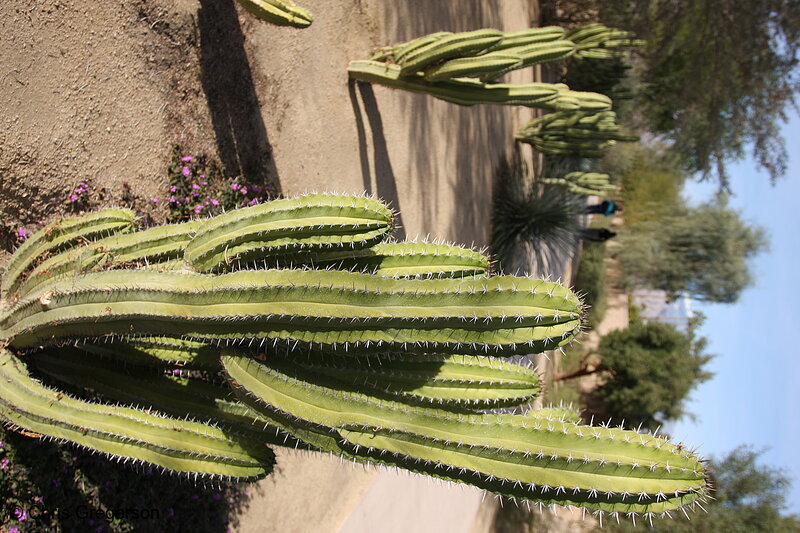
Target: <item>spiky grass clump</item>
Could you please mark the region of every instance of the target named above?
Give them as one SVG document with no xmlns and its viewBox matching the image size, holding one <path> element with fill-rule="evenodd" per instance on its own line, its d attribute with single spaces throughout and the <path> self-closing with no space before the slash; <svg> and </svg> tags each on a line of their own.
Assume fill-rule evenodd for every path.
<svg viewBox="0 0 800 533">
<path fill-rule="evenodd" d="M 583 226 L 580 217 L 584 203 L 581 199 L 559 188 L 526 183 L 524 167 L 519 162 L 505 165 L 500 171 L 494 199 L 492 237 L 492 250 L 502 270 L 509 272 L 534 269 L 540 273 L 566 254 L 578 243 Z M 527 266 L 530 259 L 534 265 Z"/>
</svg>

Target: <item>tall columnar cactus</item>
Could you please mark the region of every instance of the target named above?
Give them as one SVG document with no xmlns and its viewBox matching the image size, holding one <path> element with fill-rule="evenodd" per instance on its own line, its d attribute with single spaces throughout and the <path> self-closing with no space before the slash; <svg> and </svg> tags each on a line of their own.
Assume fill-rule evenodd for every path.
<svg viewBox="0 0 800 533">
<path fill-rule="evenodd" d="M 417 74 L 405 76 L 401 75 L 401 66 L 369 60 L 352 61 L 347 69 L 351 78 L 361 81 L 380 84 L 417 93 L 427 94 L 452 103 L 467 106 L 483 104 L 518 105 L 553 110 L 589 110 L 600 111 L 610 109 L 612 103 L 608 97 L 597 93 L 570 91 L 566 85 L 541 83 L 515 84 L 487 83 L 468 78 L 461 78 L 435 82 L 430 82 Z"/>
<path fill-rule="evenodd" d="M 358 462 L 393 465 L 533 501 L 575 505 L 610 513 L 667 513 L 703 499 L 707 490 L 703 468 L 694 455 L 657 437 L 616 429 L 579 426 L 571 412 L 555 411 L 514 415 L 491 413 L 495 408 L 524 405 L 539 394 L 538 376 L 529 369 L 493 358 L 552 349 L 566 344 L 581 330 L 581 301 L 559 284 L 519 277 L 491 275 L 484 255 L 454 245 L 387 242 L 393 215 L 383 204 L 369 198 L 311 195 L 238 210 L 203 221 L 113 236 L 94 243 L 70 236 L 71 247 L 50 245 L 47 234 L 37 234 L 12 257 L 13 271 L 0 317 L 0 417 L 16 428 L 95 449 L 123 461 L 145 462 L 188 475 L 256 479 L 270 472 L 273 456 L 267 445 L 284 445 L 333 453 Z M 93 214 L 49 227 L 74 227 L 84 236 L 100 215 Z M 28 365 L 76 393 L 66 394 L 30 375 Z M 132 219 L 116 229 L 132 230 Z"/>
<path fill-rule="evenodd" d="M 405 43 L 381 48 L 366 61 L 353 61 L 348 70 L 351 78 L 358 80 L 430 95 L 459 105 L 471 105 L 480 103 L 522 105 L 553 110 L 571 110 L 598 111 L 610 109 L 610 100 L 594 93 L 575 93 L 560 85 L 511 85 L 491 83 L 512 71 L 540 64 L 574 57 L 583 58 L 611 58 L 620 54 L 619 48 L 638 44 L 629 33 L 611 29 L 601 25 L 590 25 L 567 32 L 559 27 L 533 28 L 517 32 L 505 33 L 491 28 L 459 33 L 439 32 L 417 38 Z M 540 92 L 543 87 L 551 88 L 549 96 Z"/>
<path fill-rule="evenodd" d="M 536 118 L 523 127 L 515 136 L 518 141 L 530 144 L 537 150 L 546 154 L 596 158 L 602 157 L 604 149 L 620 142 L 634 142 L 639 140 L 638 136 L 623 134 L 616 122 L 616 114 L 612 111 L 589 112 L 581 111 L 559 111 Z"/>
</svg>

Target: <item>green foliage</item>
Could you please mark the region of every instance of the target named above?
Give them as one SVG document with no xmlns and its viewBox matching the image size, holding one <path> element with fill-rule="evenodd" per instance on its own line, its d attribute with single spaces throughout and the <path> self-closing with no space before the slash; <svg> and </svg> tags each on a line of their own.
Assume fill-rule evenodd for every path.
<svg viewBox="0 0 800 533">
<path fill-rule="evenodd" d="M 760 453 L 741 445 L 724 457 L 711 461 L 710 467 L 717 486 L 716 499 L 706 506 L 706 512 L 692 514 L 690 521 L 680 515 L 674 520 L 657 521 L 649 531 L 657 533 L 797 533 L 800 529 L 800 517 L 785 515 L 790 480 L 782 470 L 758 464 Z M 631 533 L 642 530 L 626 523 L 617 524 L 612 522 L 603 529 L 611 533 Z"/>
<path fill-rule="evenodd" d="M 723 187 L 727 185 L 726 163 L 743 157 L 752 146 L 752 156 L 770 176 L 773 181 L 785 173 L 788 154 L 779 129 L 797 100 L 795 96 L 800 85 L 798 50 L 800 46 L 800 4 L 792 0 L 641 0 L 633 3 L 620 0 L 551 0 L 543 4 L 543 20 L 549 24 L 581 24 L 596 20 L 632 31 L 647 42 L 636 64 L 636 107 L 642 119 L 641 129 L 659 134 L 671 142 L 673 151 L 687 171 L 709 177 L 716 175 Z"/>
<path fill-rule="evenodd" d="M 686 334 L 671 325 L 658 322 L 637 322 L 622 330 L 615 331 L 602 338 L 599 350 L 602 360 L 602 368 L 610 372 L 610 377 L 606 382 L 592 392 L 592 396 L 601 402 L 606 412 L 616 420 L 653 429 L 685 414 L 682 404 L 693 387 L 713 376 L 702 368 L 713 357 L 702 353 L 705 347 L 705 339 L 695 337 L 695 330 L 700 321 L 694 321 Z"/>
<path fill-rule="evenodd" d="M 743 291 L 752 281 L 747 261 L 767 247 L 768 237 L 762 228 L 749 225 L 741 219 L 739 213 L 729 207 L 724 197 L 713 202 L 696 207 L 676 206 L 674 213 L 654 221 L 631 225 L 628 232 L 620 238 L 622 245 L 617 255 L 623 267 L 628 285 L 662 289 L 672 296 L 682 293 L 699 300 L 727 303 L 735 302 Z"/>
<path fill-rule="evenodd" d="M 780 136 L 780 123 L 786 120 L 786 111 L 793 105 L 796 91 L 800 88 L 797 53 L 800 46 L 800 4 L 787 0 L 748 1 L 734 0 L 652 0 L 646 20 L 636 21 L 648 43 L 644 53 L 642 108 L 656 132 L 665 134 L 673 140 L 675 152 L 683 156 L 687 169 L 708 176 L 715 171 L 724 186 L 728 182 L 724 162 L 742 158 L 747 145 L 753 144 L 753 157 L 775 180 L 786 172 L 787 155 L 784 143 Z"/>
<path fill-rule="evenodd" d="M 685 180 L 684 174 L 680 169 L 678 162 L 666 152 L 663 146 L 650 144 L 624 144 L 609 152 L 603 160 L 603 170 L 618 178 L 621 184 L 622 203 L 625 209 L 624 218 L 627 225 L 634 225 L 642 222 L 655 221 L 674 212 L 682 205 L 681 190 Z"/>
<path fill-rule="evenodd" d="M 164 203 L 169 210 L 168 221 L 183 221 L 201 216 L 211 216 L 240 207 L 255 205 L 269 198 L 274 190 L 268 186 L 264 187 L 248 182 L 242 177 L 226 177 L 220 162 L 203 154 L 187 154 L 184 144 L 177 142 L 173 144 L 171 160 L 167 170 L 169 185 L 169 191 L 165 198 L 152 198 L 151 202 L 156 205 Z"/>
<path fill-rule="evenodd" d="M 606 307 L 606 274 L 604 260 L 606 253 L 606 244 L 602 242 L 583 241 L 578 269 L 573 282 L 573 288 L 583 296 L 584 303 L 588 306 L 587 321 L 590 326 L 597 325 L 603 318 Z"/>
</svg>

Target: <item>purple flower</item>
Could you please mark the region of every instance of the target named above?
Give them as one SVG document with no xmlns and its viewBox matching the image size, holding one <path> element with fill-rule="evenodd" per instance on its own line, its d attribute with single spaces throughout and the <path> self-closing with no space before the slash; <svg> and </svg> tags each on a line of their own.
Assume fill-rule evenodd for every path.
<svg viewBox="0 0 800 533">
<path fill-rule="evenodd" d="M 20 531 L 16 528 L 15 527 L 8 530 L 8 533 L 20 533 Z"/>
<path fill-rule="evenodd" d="M 191 172 L 188 166 L 182 166 L 181 169 L 182 174 L 187 177 L 191 175 Z"/>
<path fill-rule="evenodd" d="M 195 183 L 192 184 L 192 189 L 199 190 L 201 188 L 200 185 L 199 185 Z"/>
<path fill-rule="evenodd" d="M 196 214 L 200 214 L 203 208 L 203 205 L 201 204 L 197 204 L 196 206 L 195 204 L 194 213 Z"/>
<path fill-rule="evenodd" d="M 237 183 L 232 183 L 231 185 L 231 189 L 234 190 L 234 191 L 239 189 L 240 187 L 241 186 Z"/>
<path fill-rule="evenodd" d="M 202 180 L 201 185 L 206 186 L 208 185 L 208 182 L 207 181 L 203 181 Z M 201 175 L 200 177 L 202 178 L 205 177 Z"/>
<path fill-rule="evenodd" d="M 215 500 L 220 500 L 222 496 L 220 493 L 215 492 L 215 493 L 212 494 L 212 498 Z"/>
<path fill-rule="evenodd" d="M 4 447 L 4 443 L 1 441 L 0 442 L 0 448 L 3 448 Z"/>
<path fill-rule="evenodd" d="M 217 206 L 219 205 L 219 201 L 216 199 L 211 199 L 211 204 L 215 205 L 213 206 Z"/>
<path fill-rule="evenodd" d="M 10 460 L 6 458 L 5 458 L 0 461 L 0 470 L 6 470 L 10 462 Z"/>
<path fill-rule="evenodd" d="M 25 521 L 28 517 L 27 513 L 24 509 L 16 508 L 14 512 L 14 517 L 20 522 Z"/>
<path fill-rule="evenodd" d="M 151 197 L 151 201 L 155 204 L 157 204 L 161 201 L 157 198 L 153 197 L 152 199 Z"/>
<path fill-rule="evenodd" d="M 243 195 L 247 195 L 248 191 L 247 187 L 243 186 L 242 186 L 240 190 L 241 194 Z"/>
<path fill-rule="evenodd" d="M 172 187 L 171 185 L 169 189 L 171 193 L 172 191 L 173 193 L 177 191 L 177 186 L 172 185 Z"/>
<path fill-rule="evenodd" d="M 185 156 L 181 158 L 182 163 L 183 162 L 190 162 L 194 159 L 193 158 L 192 156 Z"/>
<path fill-rule="evenodd" d="M 168 199 L 168 202 L 171 203 L 176 203 L 176 198 L 174 196 L 170 196 Z"/>
<path fill-rule="evenodd" d="M 78 196 L 75 194 L 71 194 L 70 199 L 72 202 L 76 202 L 78 200 Z"/>
<path fill-rule="evenodd" d="M 22 228 L 18 228 L 17 233 L 18 238 L 23 240 L 28 238 L 29 237 L 29 233 L 26 229 Z"/>
</svg>

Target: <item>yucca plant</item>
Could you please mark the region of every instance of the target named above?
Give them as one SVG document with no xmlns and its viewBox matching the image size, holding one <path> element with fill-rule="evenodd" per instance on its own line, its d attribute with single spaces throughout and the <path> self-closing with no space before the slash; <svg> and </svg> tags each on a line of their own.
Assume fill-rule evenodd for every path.
<svg viewBox="0 0 800 533">
<path fill-rule="evenodd" d="M 518 163 L 504 166 L 499 173 L 494 195 L 491 250 L 502 269 L 509 272 L 536 270 L 542 272 L 562 258 L 579 242 L 583 226 L 581 218 L 585 202 L 581 198 L 559 187 L 550 185 L 541 186 L 534 182 L 526 180 L 524 168 Z"/>
</svg>

